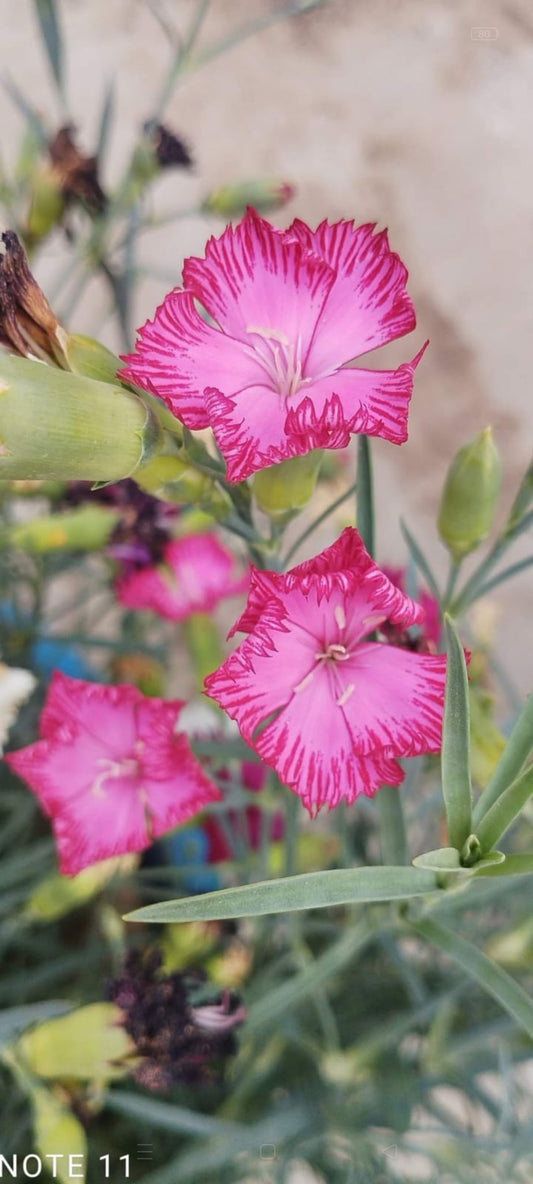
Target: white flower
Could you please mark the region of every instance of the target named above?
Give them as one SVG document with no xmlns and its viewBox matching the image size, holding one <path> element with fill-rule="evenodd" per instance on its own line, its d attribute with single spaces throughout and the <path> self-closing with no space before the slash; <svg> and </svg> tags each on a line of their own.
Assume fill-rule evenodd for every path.
<svg viewBox="0 0 533 1184">
<path fill-rule="evenodd" d="M 29 698 L 37 684 L 37 680 L 30 671 L 20 668 L 9 667 L 0 662 L 0 756 L 10 728 L 16 719 L 19 710 L 23 703 Z"/>
</svg>

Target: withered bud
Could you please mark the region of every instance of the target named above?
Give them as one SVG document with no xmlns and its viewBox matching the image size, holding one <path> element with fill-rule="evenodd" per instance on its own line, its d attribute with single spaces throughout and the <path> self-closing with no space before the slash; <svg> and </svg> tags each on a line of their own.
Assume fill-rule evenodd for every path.
<svg viewBox="0 0 533 1184">
<path fill-rule="evenodd" d="M 38 358 L 63 367 L 69 366 L 65 354 L 67 336 L 30 270 L 24 250 L 15 232 L 9 230 L 0 234 L 0 342 L 12 352 L 21 356 Z"/>
<path fill-rule="evenodd" d="M 161 169 L 176 167 L 192 168 L 194 163 L 188 147 L 183 140 L 174 134 L 162 124 L 151 120 L 144 123 L 143 132 L 148 139 L 154 151 L 157 163 Z"/>
<path fill-rule="evenodd" d="M 83 204 L 92 216 L 102 214 L 107 204 L 107 198 L 101 187 L 98 176 L 98 156 L 84 156 L 78 149 L 74 139 L 75 127 L 69 124 L 61 127 L 47 147 L 58 186 L 67 204 L 78 201 Z"/>
<path fill-rule="evenodd" d="M 108 996 L 122 1012 L 124 1029 L 134 1042 L 137 1055 L 132 1075 L 141 1084 L 150 1090 L 169 1089 L 175 1082 L 191 1085 L 216 1084 L 222 1080 L 224 1064 L 236 1051 L 235 1029 L 245 1021 L 245 1008 L 232 992 L 224 991 L 220 999 L 196 1007 L 191 1005 L 189 998 L 190 979 L 178 972 L 168 975 L 161 973 L 161 952 L 153 950 L 142 953 L 136 950 L 126 955 L 121 974 L 109 984 Z M 197 983 L 203 976 L 196 974 Z"/>
</svg>

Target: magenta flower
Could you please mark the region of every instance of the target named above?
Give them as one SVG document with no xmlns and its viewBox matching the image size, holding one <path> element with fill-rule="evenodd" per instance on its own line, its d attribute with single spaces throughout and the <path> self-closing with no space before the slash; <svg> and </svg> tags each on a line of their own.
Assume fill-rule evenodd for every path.
<svg viewBox="0 0 533 1184">
<path fill-rule="evenodd" d="M 422 587 L 418 595 L 418 600 L 424 612 L 423 621 L 412 634 L 400 631 L 394 626 L 388 626 L 384 629 L 387 639 L 396 645 L 405 645 L 420 652 L 436 653 L 439 648 L 442 630 L 441 621 L 441 611 L 438 599 Z M 406 589 L 407 577 L 406 567 L 392 568 L 383 567 L 383 572 L 392 583 L 404 593 Z"/>
<path fill-rule="evenodd" d="M 117 594 L 120 602 L 133 610 L 147 609 L 170 620 L 181 621 L 196 613 L 209 613 L 225 598 L 244 592 L 248 588 L 249 574 L 237 574 L 233 555 L 211 533 L 185 536 L 167 543 L 163 551 L 163 563 L 156 566 L 149 566 L 127 573 L 117 581 Z"/>
<path fill-rule="evenodd" d="M 205 259 L 191 258 L 184 263 L 184 289 L 175 288 L 140 332 L 135 352 L 125 358 L 124 377 L 162 397 L 178 419 L 191 429 L 212 428 L 227 465 L 228 480 L 238 482 L 264 467 L 318 448 L 344 448 L 353 433 L 376 435 L 398 444 L 407 440 L 407 419 L 415 369 L 424 350 L 395 370 L 376 371 L 347 365 L 356 358 L 413 330 L 416 316 L 406 289 L 407 271 L 398 256 L 390 251 L 386 231 L 375 235 L 373 224 L 355 228 L 352 222 L 322 223 L 314 233 L 298 219 L 285 232 L 274 228 L 251 209 L 239 225 L 208 241 Z M 208 323 L 195 303 L 199 302 L 217 324 Z"/>
<path fill-rule="evenodd" d="M 109 857 L 145 849 L 158 837 L 192 817 L 222 795 L 202 770 L 184 735 L 175 730 L 182 702 L 145 697 L 137 688 L 127 685 L 106 685 L 83 681 L 55 672 L 40 721 L 40 741 L 5 756 L 9 765 L 33 790 L 52 822 L 60 858 L 60 871 L 73 876 L 86 867 Z"/>
<path fill-rule="evenodd" d="M 235 719 L 246 741 L 302 799 L 313 816 L 323 805 L 336 806 L 343 797 L 351 803 L 361 792 L 371 797 L 383 783 L 399 785 L 405 776 L 396 759 L 440 750 L 446 671 L 446 657 L 421 654 L 368 639 L 385 621 L 405 628 L 423 619 L 423 609 L 392 584 L 370 558 L 357 531 L 349 527 L 331 547 L 285 574 L 253 570 L 248 606 L 234 628 L 250 635 L 206 681 L 207 692 Z"/>
</svg>

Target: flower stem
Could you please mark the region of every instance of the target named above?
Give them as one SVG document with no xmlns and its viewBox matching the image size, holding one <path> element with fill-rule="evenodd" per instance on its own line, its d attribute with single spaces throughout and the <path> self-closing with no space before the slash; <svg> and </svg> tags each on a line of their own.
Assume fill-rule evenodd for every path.
<svg viewBox="0 0 533 1184">
<path fill-rule="evenodd" d="M 357 482 L 357 528 L 370 555 L 374 556 L 375 542 L 374 509 L 373 480 L 370 444 L 369 438 L 363 435 L 358 437 Z"/>
<path fill-rule="evenodd" d="M 384 865 L 392 866 L 405 865 L 409 863 L 409 858 L 405 825 L 402 802 L 399 791 L 397 787 L 385 785 L 378 792 L 376 796 L 376 803 L 380 827 L 380 840 L 382 861 Z"/>
<path fill-rule="evenodd" d="M 358 483 L 354 483 L 346 490 L 319 515 L 298 537 L 292 545 L 286 555 L 283 561 L 283 571 L 287 568 L 291 560 L 301 546 L 328 517 L 333 513 L 350 497 L 355 493 Z"/>
<path fill-rule="evenodd" d="M 443 597 L 443 611 L 447 611 L 452 601 L 453 596 L 461 567 L 462 561 L 461 559 L 451 559 L 450 566 L 446 588 Z"/>
</svg>

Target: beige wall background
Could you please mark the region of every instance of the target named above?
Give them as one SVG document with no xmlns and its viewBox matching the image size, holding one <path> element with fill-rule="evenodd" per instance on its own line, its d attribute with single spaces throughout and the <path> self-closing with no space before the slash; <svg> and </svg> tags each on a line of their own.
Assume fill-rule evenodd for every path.
<svg viewBox="0 0 533 1184">
<path fill-rule="evenodd" d="M 160 212 L 193 207 L 207 190 L 228 182 L 271 173 L 295 184 L 298 195 L 276 218 L 282 226 L 297 214 L 313 224 L 325 217 L 375 221 L 389 227 L 391 242 L 408 266 L 420 323 L 414 335 L 381 353 L 378 366 L 407 359 L 428 336 L 432 342 L 417 375 L 409 444 L 399 449 L 379 443 L 375 450 L 379 559 L 396 563 L 406 557 L 397 521 L 402 514 L 423 541 L 440 574 L 447 564 L 432 523 L 450 457 L 465 440 L 491 422 L 505 464 L 503 506 L 506 510 L 531 454 L 532 425 L 533 205 L 532 195 L 533 13 L 529 0 L 333 0 L 322 9 L 272 26 L 182 81 L 165 113 L 165 121 L 191 143 L 197 164 L 194 176 L 174 172 L 160 181 L 152 205 Z M 94 144 L 103 90 L 112 76 L 117 84 L 117 115 L 104 170 L 104 183 L 113 184 L 127 160 L 140 123 L 150 114 L 169 55 L 168 43 L 144 0 L 62 0 L 61 9 L 68 54 L 68 105 L 86 151 Z M 60 118 L 39 42 L 31 0 L 0 0 L 2 63 L 53 126 Z M 135 316 L 140 325 L 179 276 L 183 256 L 201 252 L 208 233 L 222 231 L 220 221 L 192 217 L 144 237 L 141 255 L 147 267 L 159 269 L 139 290 Z M 498 600 L 497 642 L 521 689 L 531 691 L 531 578 L 526 572 Z M 248 20 L 276 11 L 274 0 L 213 0 L 200 43 L 207 46 Z M 100 291 L 93 285 L 76 315 L 76 327 L 115 342 Z M 23 126 L 10 101 L 0 92 L 2 154 L 11 157 Z M 51 283 L 65 250 L 57 236 L 46 246 L 35 268 L 42 282 Z M 194 10 L 195 0 L 160 1 L 158 10 L 184 29 Z M 531 550 L 531 538 L 513 552 L 517 559 Z"/>
</svg>

